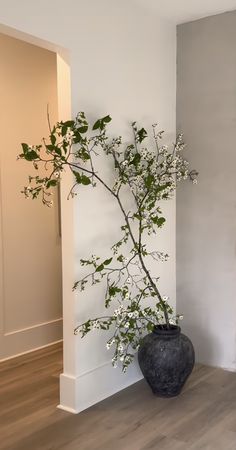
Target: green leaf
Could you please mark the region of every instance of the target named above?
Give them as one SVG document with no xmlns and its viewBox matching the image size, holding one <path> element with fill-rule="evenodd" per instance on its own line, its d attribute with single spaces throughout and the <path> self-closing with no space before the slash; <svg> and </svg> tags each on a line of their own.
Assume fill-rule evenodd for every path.
<svg viewBox="0 0 236 450">
<path fill-rule="evenodd" d="M 48 188 L 56 186 L 58 183 L 58 181 L 56 180 L 50 180 L 46 183 L 46 187 L 48 190 Z"/>
<path fill-rule="evenodd" d="M 150 322 L 148 322 L 147 325 L 147 327 L 146 327 L 148 331 L 151 331 L 149 332 L 153 331 L 153 324 Z"/>
<path fill-rule="evenodd" d="M 104 268 L 104 264 L 99 265 L 96 269 L 95 272 L 101 272 Z"/>
<path fill-rule="evenodd" d="M 161 217 L 157 219 L 156 222 L 157 226 L 160 227 L 165 223 L 166 219 L 163 217 Z"/>
<path fill-rule="evenodd" d="M 84 160 L 89 160 L 90 159 L 90 155 L 86 152 L 83 152 L 82 157 Z"/>
<path fill-rule="evenodd" d="M 147 133 L 145 129 L 143 128 L 141 129 L 137 132 L 138 141 L 141 143 L 147 136 Z"/>
<path fill-rule="evenodd" d="M 67 126 L 63 125 L 61 129 L 61 132 L 62 136 L 65 136 L 67 132 Z"/>
<path fill-rule="evenodd" d="M 109 289 L 109 296 L 113 296 L 117 293 L 121 292 L 121 289 L 117 287 L 113 286 L 110 286 Z"/>
<path fill-rule="evenodd" d="M 68 127 L 73 127 L 75 123 L 73 120 L 70 120 L 65 122 L 64 121 L 63 126 Z"/>
<path fill-rule="evenodd" d="M 111 262 L 113 258 L 112 257 L 108 259 L 107 259 L 102 263 L 105 265 L 109 265 Z"/>
<path fill-rule="evenodd" d="M 82 134 L 87 132 L 88 128 L 88 127 L 89 126 L 85 125 L 80 127 L 77 129 L 78 132 Z"/>
<path fill-rule="evenodd" d="M 33 149 L 32 151 L 28 151 L 28 153 L 24 153 L 26 154 L 24 156 L 27 161 L 32 161 L 36 159 L 38 159 L 38 155 Z"/>
<path fill-rule="evenodd" d="M 106 298 L 105 302 L 105 306 L 107 309 L 110 305 L 112 299 L 108 297 L 109 298 Z"/>
<path fill-rule="evenodd" d="M 50 137 L 50 138 L 52 145 L 55 145 L 56 141 L 56 139 L 55 135 L 51 134 Z"/>
<path fill-rule="evenodd" d="M 82 111 L 79 112 L 77 117 L 81 119 L 85 119 L 85 113 Z"/>
<path fill-rule="evenodd" d="M 75 132 L 73 140 L 74 144 L 79 143 L 81 142 L 82 138 L 83 137 L 79 134 L 81 133 Z"/>
<path fill-rule="evenodd" d="M 60 148 L 54 145 L 46 145 L 47 150 L 51 151 L 49 152 L 54 152 L 58 154 L 60 156 L 61 156 L 61 152 Z"/>
<path fill-rule="evenodd" d="M 81 184 L 81 176 L 79 172 L 73 171 L 73 173 L 76 179 L 76 182 L 79 184 Z"/>
<path fill-rule="evenodd" d="M 24 158 L 29 161 L 34 161 L 32 160 L 38 159 L 38 155 L 36 151 L 31 149 L 32 148 L 27 145 L 29 144 L 23 143 L 21 145 L 23 150 Z M 40 148 L 39 146 L 38 148 Z"/>
<path fill-rule="evenodd" d="M 100 128 L 101 122 L 101 121 L 99 118 L 94 124 L 92 128 L 92 130 L 96 130 L 96 129 Z"/>
<path fill-rule="evenodd" d="M 111 115 L 108 115 L 106 116 L 102 119 L 103 122 L 108 123 L 113 119 L 109 116 Z"/>
<path fill-rule="evenodd" d="M 82 158 L 84 160 L 89 160 L 90 158 L 90 156 L 86 149 L 84 147 L 80 147 L 82 148 L 78 151 L 78 156 Z"/>
<path fill-rule="evenodd" d="M 154 176 L 150 174 L 149 173 L 145 180 L 145 186 L 149 189 L 151 186 L 154 180 Z"/>
<path fill-rule="evenodd" d="M 55 146 L 55 150 L 54 148 L 55 153 L 57 153 L 60 157 L 61 155 L 61 149 L 60 148 Z"/>
<path fill-rule="evenodd" d="M 166 183 L 165 185 L 159 186 L 156 188 L 156 192 L 158 193 L 164 190 L 171 185 L 169 184 L 171 183 Z"/>
<path fill-rule="evenodd" d="M 81 184 L 86 185 L 92 184 L 91 183 L 91 182 L 90 178 L 89 178 L 83 174 L 82 174 L 80 178 L 81 182 L 80 180 Z"/>
<path fill-rule="evenodd" d="M 73 171 L 73 173 L 76 179 L 76 182 L 79 184 L 87 185 L 91 184 L 91 182 L 90 177 L 89 179 L 86 175 L 82 174 L 78 173 L 80 172 Z"/>
<path fill-rule="evenodd" d="M 23 151 L 24 154 L 28 152 L 29 146 L 28 148 L 28 144 L 24 143 L 21 144 Z"/>
<path fill-rule="evenodd" d="M 105 128 L 105 124 L 109 123 L 112 120 L 110 116 L 108 115 L 102 118 L 97 120 L 94 124 L 92 129 L 94 130 L 98 129 L 103 130 Z"/>
<path fill-rule="evenodd" d="M 141 155 L 138 153 L 137 152 L 134 156 L 133 161 L 132 159 L 131 164 L 135 165 L 137 168 L 137 166 L 141 159 Z"/>
<path fill-rule="evenodd" d="M 50 151 L 54 151 L 55 147 L 54 145 L 46 145 L 46 148 Z"/>
</svg>

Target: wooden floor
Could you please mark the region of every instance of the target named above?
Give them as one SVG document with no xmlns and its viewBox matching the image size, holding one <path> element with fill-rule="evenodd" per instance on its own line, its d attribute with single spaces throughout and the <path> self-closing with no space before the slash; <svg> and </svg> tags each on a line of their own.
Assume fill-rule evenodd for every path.
<svg viewBox="0 0 236 450">
<path fill-rule="evenodd" d="M 162 399 L 154 397 L 144 380 L 136 384 L 78 415 L 73 415 L 57 409 L 58 400 L 58 376 L 62 369 L 62 352 L 61 345 L 56 345 L 0 364 L 0 450 L 151 450 L 236 450 L 236 374 L 218 369 L 201 366 L 196 367 L 184 391 L 179 397 L 171 399 Z"/>
</svg>

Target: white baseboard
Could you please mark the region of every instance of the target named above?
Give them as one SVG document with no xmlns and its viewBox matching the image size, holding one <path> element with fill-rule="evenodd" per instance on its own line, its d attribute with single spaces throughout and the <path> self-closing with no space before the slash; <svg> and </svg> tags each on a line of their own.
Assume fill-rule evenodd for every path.
<svg viewBox="0 0 236 450">
<path fill-rule="evenodd" d="M 77 377 L 75 377 L 65 374 L 60 374 L 60 403 L 59 408 L 72 413 L 78 413 L 103 400 L 108 397 L 129 386 L 143 378 L 142 374 L 136 361 L 130 366 L 125 374 L 118 368 L 114 369 L 110 361 L 92 370 Z"/>
<path fill-rule="evenodd" d="M 55 341 L 32 349 L 19 353 L 16 354 L 6 358 L 0 359 L 0 363 L 13 359 L 17 358 L 21 356 L 26 355 L 39 350 L 55 345 L 61 342 L 63 342 L 63 339 L 61 339 L 56 341 Z"/>
<path fill-rule="evenodd" d="M 236 372 L 236 368 L 234 367 L 222 367 L 222 369 L 226 371 L 235 373 Z"/>
<path fill-rule="evenodd" d="M 221 369 L 230 372 L 236 372 L 236 361 L 233 361 L 232 365 L 230 366 L 224 364 L 226 363 L 219 363 L 217 360 L 217 362 L 205 360 L 201 359 L 202 360 L 196 360 L 196 364 L 201 364 L 210 367 L 218 369 Z"/>
<path fill-rule="evenodd" d="M 71 408 L 63 406 L 64 405 L 59 404 L 58 406 L 57 404 L 57 408 L 72 414 L 77 414 L 77 411 Z"/>
</svg>

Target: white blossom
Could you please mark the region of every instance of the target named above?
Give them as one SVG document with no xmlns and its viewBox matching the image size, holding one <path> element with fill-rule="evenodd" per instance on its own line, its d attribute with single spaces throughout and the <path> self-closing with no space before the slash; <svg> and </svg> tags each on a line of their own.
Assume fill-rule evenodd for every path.
<svg viewBox="0 0 236 450">
<path fill-rule="evenodd" d="M 125 349 L 124 348 L 122 344 L 120 342 L 118 346 L 118 351 L 121 352 Z"/>
<path fill-rule="evenodd" d="M 74 135 L 74 133 L 69 127 L 67 131 L 67 132 L 64 137 L 64 141 L 70 144 L 72 144 Z"/>
<path fill-rule="evenodd" d="M 98 329 L 100 328 L 98 320 L 95 320 L 92 325 L 92 328 L 93 330 Z"/>
<path fill-rule="evenodd" d="M 117 356 L 114 356 L 112 359 L 112 364 L 115 369 L 117 366 Z"/>
<path fill-rule="evenodd" d="M 169 319 L 169 323 L 172 325 L 175 325 L 176 323 L 174 319 Z"/>
</svg>

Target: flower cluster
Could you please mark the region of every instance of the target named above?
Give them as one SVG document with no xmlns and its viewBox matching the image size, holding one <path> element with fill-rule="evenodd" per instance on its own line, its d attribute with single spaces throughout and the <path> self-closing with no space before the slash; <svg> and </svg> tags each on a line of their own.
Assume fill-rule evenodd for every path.
<svg viewBox="0 0 236 450">
<path fill-rule="evenodd" d="M 114 367 L 117 367 L 119 361 L 122 365 L 122 370 L 125 372 L 128 366 L 133 360 L 134 356 L 140 345 L 140 341 L 146 333 L 152 331 L 156 325 L 165 324 L 164 318 L 159 305 L 155 305 L 155 309 L 147 306 L 143 308 L 140 304 L 132 302 L 131 304 L 120 304 L 118 308 L 114 310 L 113 315 L 101 318 L 91 319 L 75 329 L 75 334 L 82 333 L 82 337 L 93 330 L 108 330 L 112 327 L 115 333 L 108 340 L 106 344 L 106 349 L 108 350 L 113 349 L 113 354 L 112 363 Z M 184 318 L 181 314 L 176 316 L 172 316 L 169 320 L 170 325 L 175 325 Z M 168 296 L 163 296 L 163 300 L 166 304 Z M 172 309 L 168 307 L 169 313 L 173 313 Z"/>
</svg>

